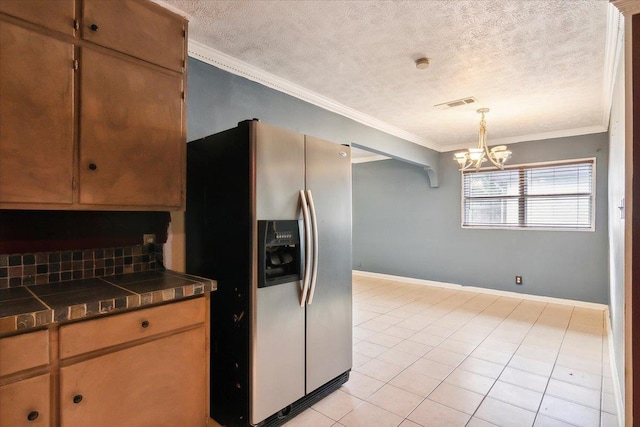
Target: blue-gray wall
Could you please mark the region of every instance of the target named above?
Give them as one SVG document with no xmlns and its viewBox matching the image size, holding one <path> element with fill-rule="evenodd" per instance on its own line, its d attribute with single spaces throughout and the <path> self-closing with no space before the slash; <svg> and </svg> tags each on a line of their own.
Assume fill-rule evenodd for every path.
<svg viewBox="0 0 640 427">
<path fill-rule="evenodd" d="M 439 168 L 440 188 L 432 188 L 423 167 L 395 160 L 354 165 L 353 216 L 354 268 L 376 272 L 588 301 L 603 302 L 608 301 L 607 204 L 607 170 L 608 138 L 606 134 L 515 144 L 511 164 L 582 157 L 597 157 L 597 189 L 596 232 L 485 230 L 460 229 L 460 177 L 451 153 L 440 154 L 387 134 L 259 84 L 190 58 L 188 65 L 187 137 L 189 141 L 236 126 L 239 121 L 256 117 L 268 123 L 343 144 L 355 143 L 423 164 L 438 162 L 434 167 Z M 524 285 L 516 287 L 513 283 L 515 274 L 524 276 Z"/>
<path fill-rule="evenodd" d="M 515 164 L 555 160 L 596 157 L 596 232 L 465 229 L 461 229 L 461 177 L 451 153 L 442 153 L 440 163 L 440 188 L 430 188 L 421 169 L 394 159 L 353 165 L 353 269 L 474 286 L 601 303 L 608 302 L 607 184 L 608 138 L 606 133 L 512 144 L 513 157 L 508 163 Z M 515 274 L 523 276 L 523 286 L 514 285 Z"/>
<path fill-rule="evenodd" d="M 424 166 L 429 166 L 437 174 L 439 153 L 435 151 L 371 128 L 360 123 L 244 78 L 224 71 L 190 57 L 188 63 L 187 141 L 192 141 L 236 126 L 238 122 L 249 119 L 257 118 L 266 123 L 317 137 L 340 144 L 356 144 Z"/>
</svg>

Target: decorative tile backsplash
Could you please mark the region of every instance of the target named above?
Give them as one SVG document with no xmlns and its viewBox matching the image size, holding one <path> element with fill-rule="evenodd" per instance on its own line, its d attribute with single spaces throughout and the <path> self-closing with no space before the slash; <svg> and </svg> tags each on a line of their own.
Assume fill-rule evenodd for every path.
<svg viewBox="0 0 640 427">
<path fill-rule="evenodd" d="M 5 288 L 21 286 L 54 283 L 86 278 L 101 277 L 144 271 L 164 269 L 162 245 L 149 244 L 126 247 L 114 248 L 20 254 L 0 255 L 0 288 Z"/>
</svg>

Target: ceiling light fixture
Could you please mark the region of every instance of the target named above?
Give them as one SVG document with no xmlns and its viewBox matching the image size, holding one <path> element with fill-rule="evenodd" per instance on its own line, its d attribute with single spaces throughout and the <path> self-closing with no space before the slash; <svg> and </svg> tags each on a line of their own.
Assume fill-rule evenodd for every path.
<svg viewBox="0 0 640 427">
<path fill-rule="evenodd" d="M 430 63 L 429 58 L 425 57 L 421 58 L 420 58 L 415 61 L 416 67 L 418 69 L 424 69 L 428 68 Z"/>
<path fill-rule="evenodd" d="M 487 159 L 496 167 L 500 169 L 504 169 L 504 165 L 506 161 L 511 155 L 511 151 L 507 150 L 507 146 L 503 145 L 497 146 L 489 150 L 487 143 L 486 128 L 485 113 L 490 112 L 489 108 L 481 108 L 476 111 L 482 114 L 480 125 L 478 145 L 477 148 L 473 148 L 460 152 L 454 153 L 454 158 L 459 164 L 461 172 L 475 166 L 477 171 Z"/>
</svg>

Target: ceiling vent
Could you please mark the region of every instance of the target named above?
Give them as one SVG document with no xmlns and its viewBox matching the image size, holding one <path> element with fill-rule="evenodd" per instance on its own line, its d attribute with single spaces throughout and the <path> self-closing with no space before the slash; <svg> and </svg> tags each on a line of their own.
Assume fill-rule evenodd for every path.
<svg viewBox="0 0 640 427">
<path fill-rule="evenodd" d="M 460 99 L 459 99 L 439 104 L 438 104 L 433 107 L 443 110 L 456 107 L 470 104 L 475 103 L 479 102 L 478 101 L 475 97 L 468 97 Z"/>
</svg>

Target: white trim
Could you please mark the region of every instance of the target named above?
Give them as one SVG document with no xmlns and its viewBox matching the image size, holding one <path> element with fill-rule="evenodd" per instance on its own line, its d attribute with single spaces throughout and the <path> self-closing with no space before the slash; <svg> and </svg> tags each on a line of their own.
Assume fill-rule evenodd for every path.
<svg viewBox="0 0 640 427">
<path fill-rule="evenodd" d="M 525 135 L 514 137 L 508 137 L 490 140 L 491 146 L 500 145 L 514 144 L 522 142 L 568 137 L 606 132 L 609 126 L 597 125 L 596 126 L 592 126 L 570 129 Z M 462 150 L 474 147 L 477 147 L 477 141 L 468 143 L 443 146 L 438 150 L 441 152 L 445 152 Z"/>
<path fill-rule="evenodd" d="M 603 98 L 602 102 L 603 108 L 603 126 L 608 127 L 609 123 L 615 85 L 616 73 L 624 44 L 624 23 L 621 12 L 610 2 L 607 9 L 607 22 L 606 39 L 603 71 Z"/>
<path fill-rule="evenodd" d="M 608 306 L 604 304 L 582 301 L 535 295 L 485 288 L 448 283 L 415 278 L 391 275 L 357 270 L 352 270 L 353 275 L 391 280 L 420 285 L 431 286 L 452 289 L 468 292 L 472 292 L 495 295 L 506 297 L 517 298 L 526 300 L 544 302 L 554 304 L 565 305 L 598 310 L 607 310 Z"/>
<path fill-rule="evenodd" d="M 610 313 L 607 307 L 605 315 L 605 319 L 606 333 L 608 338 L 609 364 L 613 387 L 615 404 L 617 413 L 616 415 L 618 427 L 624 427 L 625 412 L 622 386 L 619 380 L 617 369 L 616 355 L 613 343 L 613 338 L 610 320 Z"/>
<path fill-rule="evenodd" d="M 207 46 L 190 38 L 188 42 L 188 52 L 189 56 L 221 69 L 259 83 L 266 86 L 346 117 L 370 127 L 436 151 L 440 151 L 433 142 L 424 138 L 391 125 L 387 123 L 339 103 L 331 99 L 277 76 Z"/>
<path fill-rule="evenodd" d="M 352 158 L 352 164 L 364 163 L 378 161 L 390 159 L 391 158 L 386 156 L 374 154 L 369 156 L 364 157 Z"/>
</svg>

